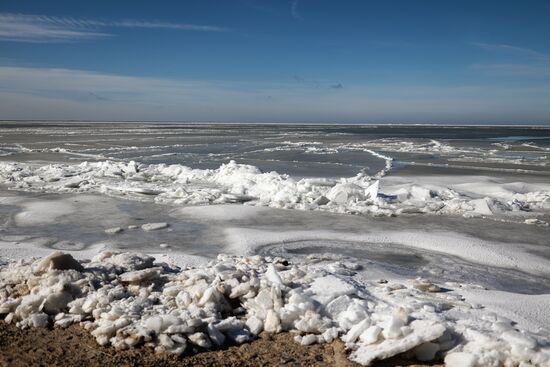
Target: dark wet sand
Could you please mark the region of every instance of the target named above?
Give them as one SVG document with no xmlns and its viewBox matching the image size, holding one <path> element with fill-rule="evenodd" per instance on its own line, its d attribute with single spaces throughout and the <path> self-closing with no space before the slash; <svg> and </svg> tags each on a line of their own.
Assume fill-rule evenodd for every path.
<svg viewBox="0 0 550 367">
<path fill-rule="evenodd" d="M 118 351 L 113 348 L 99 346 L 87 331 L 74 325 L 66 329 L 54 329 L 40 328 L 28 330 L 22 330 L 0 321 L 0 366 L 76 366 L 83 367 L 140 366 L 160 367 L 169 366 L 331 366 L 346 367 L 359 366 L 347 359 L 345 348 L 341 341 L 321 345 L 301 346 L 293 341 L 293 334 L 283 333 L 276 335 L 263 335 L 253 342 L 237 346 L 232 346 L 213 351 L 188 351 L 189 355 L 181 357 L 164 354 L 156 354 L 151 350 L 146 348 Z M 401 358 L 395 358 L 375 364 L 375 366 L 387 367 L 392 366 L 415 366 L 417 362 Z"/>
</svg>

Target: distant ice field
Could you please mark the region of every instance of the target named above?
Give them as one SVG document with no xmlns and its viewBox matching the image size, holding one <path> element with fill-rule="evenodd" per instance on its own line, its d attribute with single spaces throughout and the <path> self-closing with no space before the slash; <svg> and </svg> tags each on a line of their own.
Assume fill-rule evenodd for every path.
<svg viewBox="0 0 550 367">
<path fill-rule="evenodd" d="M 550 149 L 550 128 L 485 127 L 385 126 L 306 126 L 173 124 L 93 124 L 61 123 L 38 124 L 5 122 L 0 124 L 0 156 L 2 160 L 58 162 L 81 162 L 87 160 L 132 160 L 149 164 L 180 164 L 194 168 L 216 168 L 230 160 L 255 166 L 265 172 L 274 170 L 297 177 L 347 177 L 362 172 L 373 175 L 383 169 L 386 163 L 381 155 L 393 159 L 396 173 L 403 167 L 432 165 L 472 170 L 473 175 L 485 170 L 492 172 L 501 171 L 510 174 L 519 172 L 544 176 L 550 175 L 548 156 Z"/>
</svg>

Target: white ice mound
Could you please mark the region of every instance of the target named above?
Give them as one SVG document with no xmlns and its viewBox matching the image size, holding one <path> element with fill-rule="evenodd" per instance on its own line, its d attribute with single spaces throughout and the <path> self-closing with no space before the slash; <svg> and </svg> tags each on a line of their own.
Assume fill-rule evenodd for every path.
<svg viewBox="0 0 550 367">
<path fill-rule="evenodd" d="M 261 172 L 257 167 L 230 162 L 215 169 L 194 169 L 180 165 L 153 164 L 149 165 L 130 162 L 103 161 L 91 163 L 85 162 L 77 165 L 55 164 L 40 166 L 21 163 L 0 163 L 0 182 L 21 190 L 48 192 L 90 192 L 166 203 L 196 205 L 230 203 L 241 203 L 279 208 L 310 210 L 319 210 L 342 213 L 385 215 L 420 213 L 455 214 L 467 216 L 484 216 L 513 215 L 519 218 L 518 222 L 547 213 L 550 209 L 550 189 L 526 184 L 473 183 L 456 185 L 396 184 L 387 179 L 382 186 L 378 178 L 359 174 L 355 177 L 334 179 L 314 178 L 295 179 L 289 176 L 275 172 Z M 545 225 L 545 221 L 534 223 Z"/>
<path fill-rule="evenodd" d="M 510 320 L 473 308 L 456 295 L 442 292 L 436 287 L 418 287 L 395 283 L 359 283 L 353 276 L 333 273 L 317 261 L 292 264 L 281 258 L 218 256 L 217 260 L 196 268 L 179 269 L 164 263 L 155 263 L 152 257 L 140 254 L 103 252 L 90 261 L 78 262 L 67 254 L 56 252 L 42 260 L 12 262 L 0 269 L 0 313 L 7 321 L 23 328 L 51 325 L 62 328 L 77 322 L 88 329 L 100 344 L 122 349 L 141 346 L 153 347 L 157 352 L 184 353 L 190 344 L 204 348 L 249 341 L 262 331 L 274 333 L 285 331 L 297 332 L 296 341 L 304 345 L 328 342 L 340 337 L 351 351 L 350 358 L 364 365 L 406 352 L 423 361 L 444 358 L 454 365 L 470 360 L 472 366 L 523 365 L 547 366 L 550 361 L 549 343 L 538 335 L 516 330 Z"/>
</svg>

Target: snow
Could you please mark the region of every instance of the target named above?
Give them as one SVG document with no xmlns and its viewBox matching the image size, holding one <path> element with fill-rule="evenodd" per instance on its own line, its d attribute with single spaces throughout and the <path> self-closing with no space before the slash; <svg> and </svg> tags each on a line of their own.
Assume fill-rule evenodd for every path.
<svg viewBox="0 0 550 367">
<path fill-rule="evenodd" d="M 111 345 L 121 350 L 148 344 L 160 353 L 182 354 L 192 344 L 203 348 L 250 341 L 263 331 L 271 333 L 290 331 L 297 334 L 296 341 L 304 345 L 328 342 L 339 336 L 350 350 L 350 359 L 364 365 L 405 352 L 410 352 L 423 362 L 443 357 L 449 366 L 486 365 L 520 365 L 547 366 L 550 362 L 550 339 L 547 332 L 533 331 L 513 322 L 514 309 L 509 311 L 509 315 L 493 312 L 487 299 L 492 297 L 521 306 L 521 312 L 528 315 L 532 304 L 527 297 L 521 302 L 512 300 L 517 295 L 501 293 L 469 294 L 467 285 L 441 291 L 442 287 L 415 287 L 413 280 L 406 282 L 389 281 L 382 284 L 332 272 L 329 266 L 320 267 L 316 258 L 295 263 L 290 260 L 272 257 L 219 255 L 215 261 L 179 268 L 144 254 L 103 251 L 90 260 L 77 261 L 68 253 L 55 252 L 44 258 L 8 262 L 0 267 L 0 312 L 8 322 L 23 328 L 49 326 L 64 327 L 77 322 L 90 331 L 100 345 Z M 547 321 L 547 297 L 541 297 L 536 308 Z M 480 300 L 489 305 L 486 310 L 476 305 Z"/>
<path fill-rule="evenodd" d="M 480 290 L 470 289 L 461 293 L 469 303 L 473 303 L 483 304 L 485 308 L 505 317 L 515 320 L 520 327 L 534 331 L 542 330 L 543 332 L 550 333 L 550 309 L 548 306 L 550 303 L 550 294 L 527 295 L 501 291 L 491 290 Z"/>
</svg>

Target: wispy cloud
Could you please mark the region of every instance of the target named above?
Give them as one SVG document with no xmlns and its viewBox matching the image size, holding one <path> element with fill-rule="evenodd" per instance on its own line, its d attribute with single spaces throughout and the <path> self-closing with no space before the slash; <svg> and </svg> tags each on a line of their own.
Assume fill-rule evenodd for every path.
<svg viewBox="0 0 550 367">
<path fill-rule="evenodd" d="M 292 78 L 295 82 L 308 88 L 316 89 L 321 88 L 338 89 L 342 89 L 344 88 L 343 84 L 339 82 L 334 84 L 329 84 L 330 82 L 325 80 L 323 81 L 314 80 L 303 77 L 298 75 L 296 75 L 292 76 Z"/>
<path fill-rule="evenodd" d="M 296 19 L 302 19 L 301 15 L 298 10 L 298 6 L 299 2 L 298 0 L 291 0 L 290 7 L 291 16 Z"/>
<path fill-rule="evenodd" d="M 97 100 L 103 101 L 107 101 L 108 99 L 104 97 L 99 95 L 96 93 L 90 91 L 89 94 L 89 95 Z"/>
<path fill-rule="evenodd" d="M 292 78 L 294 81 L 300 84 L 304 84 L 303 85 L 315 88 L 319 88 L 319 82 L 318 82 L 314 80 L 310 80 L 298 75 L 294 75 Z"/>
<path fill-rule="evenodd" d="M 65 119 L 96 120 L 161 120 L 259 122 L 477 122 L 547 122 L 550 115 L 550 89 L 548 84 L 527 88 L 513 87 L 466 86 L 454 87 L 402 85 L 353 85 L 335 92 L 328 88 L 314 88 L 294 81 L 280 82 L 232 82 L 185 80 L 178 80 L 120 75 L 81 70 L 0 66 L 0 119 Z"/>
<path fill-rule="evenodd" d="M 520 47 L 506 44 L 500 44 L 478 43 L 473 43 L 474 46 L 478 47 L 487 51 L 493 51 L 521 56 L 526 57 L 532 59 L 544 61 L 550 61 L 550 55 L 534 50 L 527 48 Z"/>
<path fill-rule="evenodd" d="M 120 20 L 110 21 L 95 19 L 22 14 L 0 13 L 0 40 L 16 41 L 23 42 L 63 42 L 102 38 L 113 35 L 108 29 L 121 28 L 166 29 L 187 31 L 210 32 L 223 32 L 228 30 L 226 28 L 214 26 L 178 23 L 144 21 L 138 20 Z"/>
<path fill-rule="evenodd" d="M 494 64 L 473 64 L 471 67 L 472 70 L 478 70 L 497 76 L 511 76 L 524 77 L 543 78 L 550 77 L 550 65 L 539 65 L 521 64 L 501 63 L 497 64 L 493 63 Z"/>
<path fill-rule="evenodd" d="M 547 78 L 550 74 L 550 55 L 532 49 L 505 44 L 473 43 L 472 45 L 489 52 L 497 54 L 501 60 L 500 62 L 486 63 L 477 63 L 470 66 L 470 69 L 480 71 L 493 76 L 516 77 L 526 77 Z"/>
</svg>

